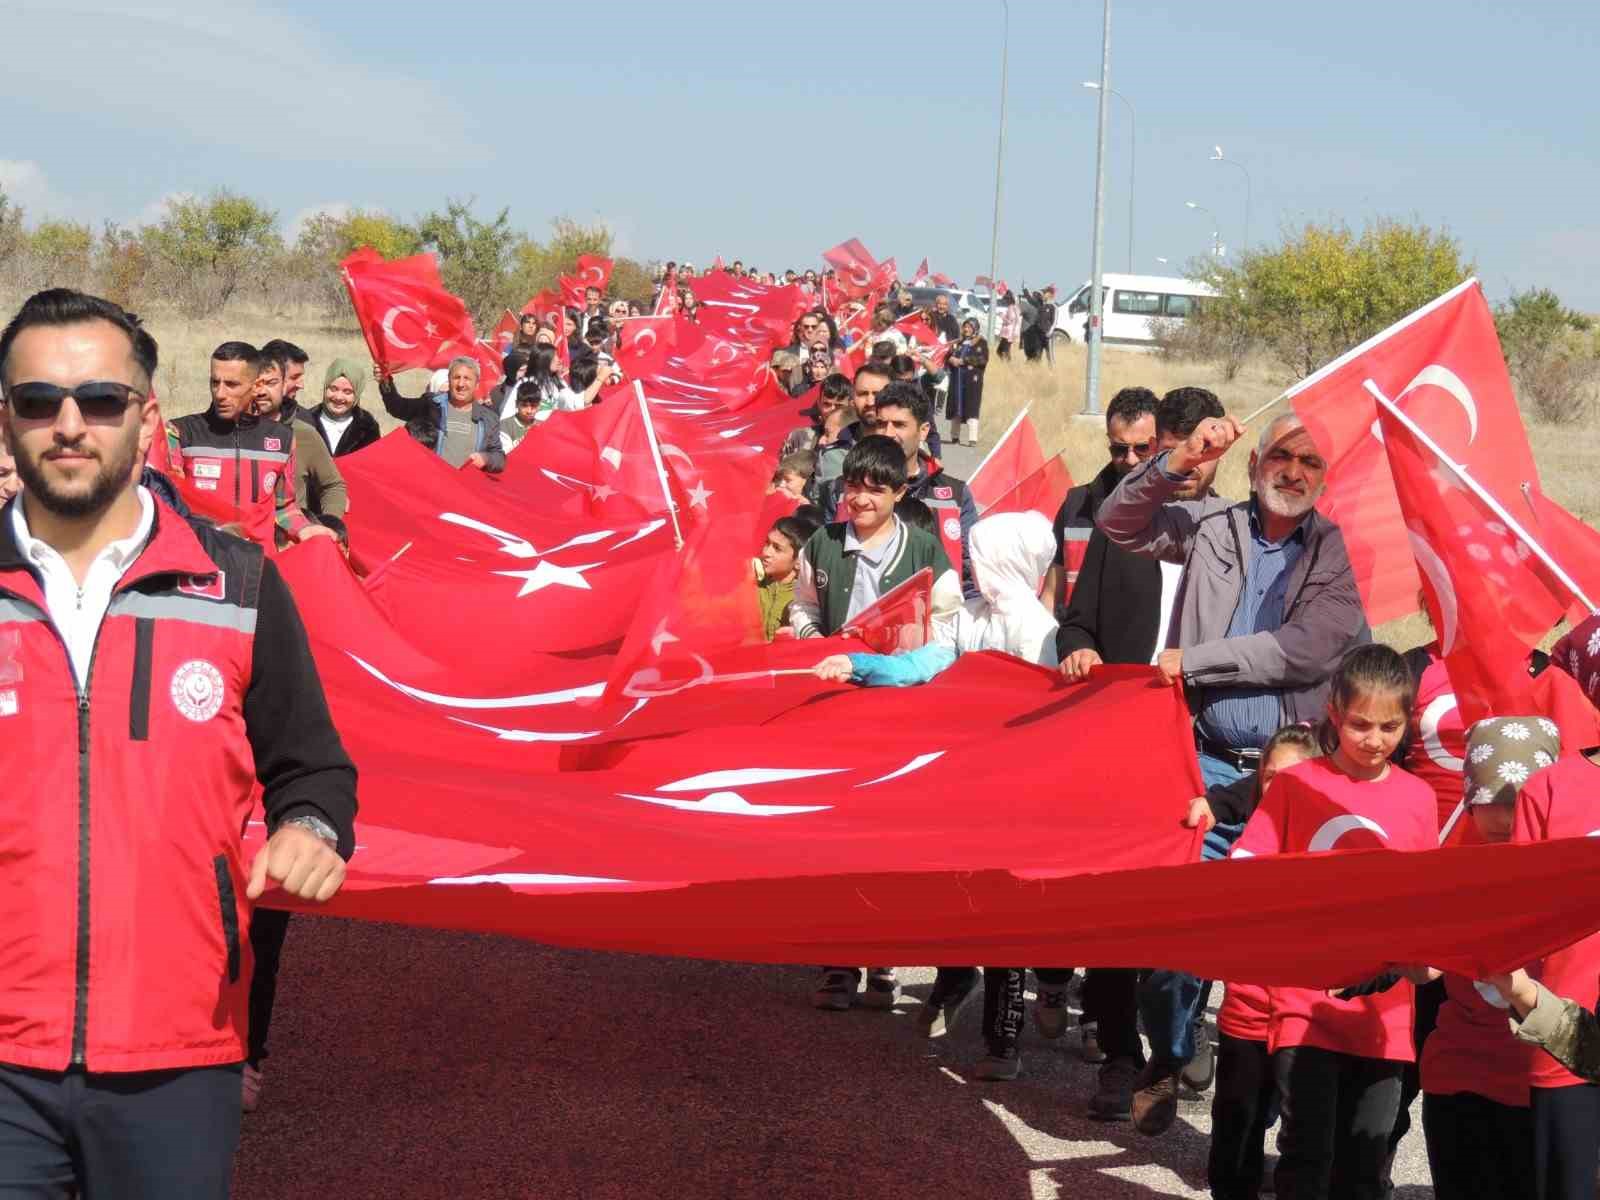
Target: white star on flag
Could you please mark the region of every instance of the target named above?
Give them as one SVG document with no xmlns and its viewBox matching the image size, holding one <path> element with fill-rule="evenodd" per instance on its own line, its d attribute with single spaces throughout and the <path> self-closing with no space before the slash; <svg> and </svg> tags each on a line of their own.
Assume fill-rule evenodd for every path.
<svg viewBox="0 0 1600 1200">
<path fill-rule="evenodd" d="M 680 640 L 667 629 L 664 619 L 652 636 L 650 642 L 653 654 L 660 656 L 663 646 L 668 643 L 676 642 Z"/>
<path fill-rule="evenodd" d="M 702 481 L 697 480 L 695 486 L 688 492 L 691 506 L 697 506 L 707 510 L 707 500 L 714 492 L 705 488 Z"/>
<path fill-rule="evenodd" d="M 556 584 L 582 590 L 593 590 L 582 573 L 603 564 L 597 563 L 584 564 L 570 567 L 561 566 L 542 560 L 533 569 L 522 571 L 499 571 L 495 574 L 524 580 L 516 598 L 522 598 Z"/>
</svg>

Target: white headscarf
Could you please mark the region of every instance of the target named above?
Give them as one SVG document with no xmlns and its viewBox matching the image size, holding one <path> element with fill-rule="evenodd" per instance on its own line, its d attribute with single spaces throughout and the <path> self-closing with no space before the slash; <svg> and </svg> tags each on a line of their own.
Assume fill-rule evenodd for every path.
<svg viewBox="0 0 1600 1200">
<path fill-rule="evenodd" d="M 956 651 L 999 650 L 1037 664 L 1054 667 L 1058 662 L 1055 640 L 1057 622 L 1039 597 L 1042 580 L 1055 558 L 1054 535 L 1049 520 L 1035 511 L 997 514 L 980 520 L 970 531 L 968 548 L 974 579 L 983 598 L 967 601 L 956 622 Z"/>
</svg>

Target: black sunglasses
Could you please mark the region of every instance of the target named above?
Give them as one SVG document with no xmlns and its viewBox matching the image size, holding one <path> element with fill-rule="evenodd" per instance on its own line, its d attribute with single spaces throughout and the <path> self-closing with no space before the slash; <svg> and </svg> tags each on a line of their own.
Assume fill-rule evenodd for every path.
<svg viewBox="0 0 1600 1200">
<path fill-rule="evenodd" d="M 121 419 L 131 399 L 144 399 L 144 394 L 128 385 L 111 381 L 88 381 L 67 389 L 41 380 L 17 384 L 5 390 L 5 399 L 19 418 L 26 420 L 54 420 L 59 414 L 63 401 L 70 395 L 85 419 L 107 421 Z"/>
<path fill-rule="evenodd" d="M 1125 443 L 1114 441 L 1109 442 L 1109 447 L 1111 458 L 1118 459 L 1125 457 L 1129 452 L 1142 459 L 1150 455 L 1156 447 L 1156 441 L 1153 439 L 1138 443 Z"/>
</svg>

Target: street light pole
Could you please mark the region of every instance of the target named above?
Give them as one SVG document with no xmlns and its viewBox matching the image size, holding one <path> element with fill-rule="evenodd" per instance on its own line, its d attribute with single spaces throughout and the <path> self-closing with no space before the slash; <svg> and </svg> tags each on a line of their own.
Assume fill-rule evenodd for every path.
<svg viewBox="0 0 1600 1200">
<path fill-rule="evenodd" d="M 998 136 L 994 209 L 991 243 L 991 263 L 989 291 L 988 342 L 994 344 L 998 304 L 997 273 L 998 230 L 1001 206 L 1002 170 L 1004 146 L 1009 32 L 1009 0 L 1001 0 L 1004 13 L 999 128 Z"/>
<path fill-rule="evenodd" d="M 1102 285 L 1106 124 L 1107 120 L 1107 94 L 1110 84 L 1109 56 L 1110 52 L 1111 0 L 1103 0 L 1102 64 L 1099 83 L 1097 152 L 1093 214 L 1093 235 L 1089 318 L 1085 328 L 1087 359 L 1084 415 L 1094 416 L 1099 414 L 1100 359 L 1103 328 L 1103 289 Z"/>
<path fill-rule="evenodd" d="M 1123 94 L 1112 88 L 1105 89 L 1123 102 L 1127 107 L 1130 117 L 1130 138 L 1129 142 L 1130 164 L 1130 176 L 1128 206 L 1128 273 L 1132 274 L 1135 270 L 1134 263 L 1134 210 L 1136 190 L 1136 111 L 1131 101 Z M 1101 85 L 1094 82 L 1086 82 L 1081 85 L 1085 88 L 1098 91 Z"/>
<path fill-rule="evenodd" d="M 1218 225 L 1214 214 L 1208 209 L 1192 201 L 1185 201 L 1186 207 L 1204 214 L 1210 218 L 1213 227 L 1212 232 L 1212 257 L 1220 257 L 1220 245 Z"/>
<path fill-rule="evenodd" d="M 1244 236 L 1240 249 L 1248 249 L 1249 243 L 1249 236 L 1252 186 L 1250 174 L 1245 166 L 1236 160 L 1225 158 L 1220 145 L 1215 145 L 1211 161 L 1223 162 L 1236 167 L 1244 173 L 1246 181 L 1246 195 L 1244 221 Z"/>
</svg>

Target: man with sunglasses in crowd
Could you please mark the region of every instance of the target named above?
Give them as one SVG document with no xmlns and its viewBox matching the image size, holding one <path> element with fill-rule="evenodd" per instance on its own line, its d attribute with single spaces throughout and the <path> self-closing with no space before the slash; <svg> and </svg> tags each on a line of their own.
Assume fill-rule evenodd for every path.
<svg viewBox="0 0 1600 1200">
<path fill-rule="evenodd" d="M 1096 509 L 1126 474 L 1155 453 L 1157 448 L 1156 419 L 1157 396 L 1148 388 L 1128 387 L 1116 393 L 1106 411 L 1106 428 L 1110 460 L 1092 480 L 1070 490 L 1055 519 L 1054 530 L 1057 547 L 1056 561 L 1047 575 L 1045 595 L 1054 597 L 1058 621 L 1062 620 L 1094 529 Z"/>
<path fill-rule="evenodd" d="M 1058 615 L 1057 647 L 1061 674 L 1069 681 L 1082 681 L 1099 664 L 1155 664 L 1165 644 L 1182 574 L 1182 565 L 1140 556 L 1112 544 L 1101 530 L 1093 529 L 1065 612 Z M 1139 972 L 1133 969 L 1089 967 L 1083 985 L 1083 1055 L 1089 1062 L 1103 1062 L 1088 1115 L 1101 1120 L 1126 1120 L 1130 1115 L 1135 1087 L 1146 1060 L 1138 1029 Z M 1206 388 L 1184 387 L 1167 392 L 1157 407 L 1154 421 L 1159 450 L 1170 450 L 1185 442 L 1202 420 L 1226 415 L 1220 400 Z M 1069 972 L 1040 969 L 1035 1021 L 1044 1037 L 1060 1037 L 1068 1025 L 1067 988 Z M 1183 1070 L 1183 1081 L 1199 1092 L 1208 1087 L 1215 1070 L 1203 1028 L 1196 1029 L 1197 1054 Z M 1196 501 L 1210 497 L 1219 461 L 1200 464 L 1172 495 L 1175 500 Z M 1124 463 L 1135 456 L 1124 451 Z"/>
<path fill-rule="evenodd" d="M 163 430 L 151 383 L 158 362 L 156 341 L 119 305 L 65 288 L 33 295 L 0 334 L 0 435 L 26 487 L 0 511 L 0 777 L 8 780 L 0 908 L 12 937 L 0 971 L 0 1195 L 226 1198 L 239 1136 L 250 954 L 240 931 L 270 880 L 299 900 L 325 901 L 339 891 L 354 844 L 355 772 L 335 731 L 302 625 L 284 581 L 259 547 L 179 515 L 139 482 L 145 457 Z M 268 835 L 264 847 L 247 860 L 241 840 L 259 780 Z"/>
</svg>

